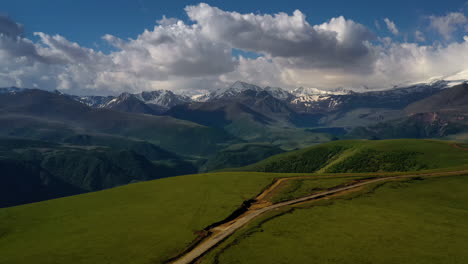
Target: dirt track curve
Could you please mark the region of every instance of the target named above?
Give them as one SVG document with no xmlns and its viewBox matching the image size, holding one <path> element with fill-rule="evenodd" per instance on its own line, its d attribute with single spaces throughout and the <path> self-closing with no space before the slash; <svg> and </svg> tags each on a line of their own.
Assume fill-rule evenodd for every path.
<svg viewBox="0 0 468 264">
<path fill-rule="evenodd" d="M 451 176 L 456 175 L 468 174 L 468 170 L 461 170 L 463 171 L 441 172 L 423 174 L 403 175 L 391 176 L 362 180 L 356 183 L 345 186 L 338 187 L 304 197 L 270 205 L 254 204 L 244 213 L 233 220 L 226 223 L 223 223 L 208 230 L 209 235 L 185 252 L 178 258 L 170 262 L 174 264 L 189 264 L 194 262 L 203 255 L 243 226 L 255 219 L 258 216 L 265 213 L 282 207 L 313 200 L 317 200 L 328 196 L 341 193 L 367 185 L 374 183 L 406 178 L 419 177 Z M 259 195 L 257 196 L 256 201 L 261 201 L 264 197 L 278 186 L 282 181 L 291 180 L 303 177 L 278 178 L 273 184 Z M 318 177 L 316 176 L 312 176 L 309 178 Z"/>
<path fill-rule="evenodd" d="M 452 146 L 454 146 L 452 147 L 463 150 L 468 151 L 468 148 L 463 147 L 456 143 L 452 144 Z"/>
</svg>

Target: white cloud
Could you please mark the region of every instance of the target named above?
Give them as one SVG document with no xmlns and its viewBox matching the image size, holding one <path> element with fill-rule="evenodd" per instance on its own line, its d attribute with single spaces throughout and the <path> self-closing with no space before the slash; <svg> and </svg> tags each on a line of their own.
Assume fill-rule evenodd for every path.
<svg viewBox="0 0 468 264">
<path fill-rule="evenodd" d="M 399 31 L 395 23 L 389 19 L 388 18 L 384 18 L 384 21 L 387 27 L 387 28 L 392 34 L 397 35 L 399 34 Z"/>
<path fill-rule="evenodd" d="M 84 47 L 59 35 L 50 35 L 41 32 L 35 33 L 39 40 L 35 42 L 23 36 L 23 27 L 6 17 L 0 17 L 0 87 L 14 85 L 24 87 L 37 87 L 45 89 L 63 89 L 71 93 L 105 94 L 110 93 L 159 89 L 180 90 L 184 89 L 201 90 L 216 88 L 240 80 L 265 85 L 293 88 L 298 86 L 326 88 L 367 86 L 373 88 L 383 88 L 407 82 L 413 82 L 468 69 L 468 42 L 452 41 L 443 45 L 439 43 L 425 45 L 396 41 L 389 37 L 375 39 L 374 34 L 365 26 L 340 16 L 317 25 L 310 25 L 302 12 L 296 11 L 292 14 L 281 13 L 270 15 L 245 14 L 224 11 L 206 4 L 186 7 L 186 11 L 193 24 L 188 24 L 173 18 L 163 17 L 151 30 L 145 30 L 133 39 L 122 39 L 108 34 L 102 37 L 117 49 L 108 54 Z M 432 28 L 449 35 L 464 26 L 458 14 L 446 17 L 431 17 Z M 254 52 L 262 56 L 256 58 L 236 57 L 232 56 L 232 49 Z M 395 35 L 399 31 L 392 20 L 384 19 L 387 26 Z M 427 43 L 423 32 L 417 30 L 414 37 L 416 41 Z"/>
<path fill-rule="evenodd" d="M 427 41 L 426 40 L 424 33 L 418 30 L 416 30 L 414 36 L 416 41 L 421 42 Z"/>
<path fill-rule="evenodd" d="M 123 40 L 107 34 L 103 38 L 116 47 L 118 50 L 107 55 L 89 48 L 85 48 L 58 35 L 53 36 L 40 32 L 34 33 L 40 40 L 37 44 L 16 34 L 2 34 L 6 29 L 0 25 L 0 58 L 5 58 L 0 64 L 0 72 L 6 73 L 0 76 L 0 85 L 4 86 L 11 85 L 34 87 L 39 87 L 47 89 L 64 89 L 74 92 L 115 92 L 145 90 L 160 88 L 174 88 L 181 78 L 195 78 L 214 76 L 233 71 L 238 63 L 236 59 L 232 57 L 231 48 L 222 43 L 213 42 L 200 33 L 200 28 L 196 25 L 187 25 L 182 22 L 164 18 L 151 30 L 146 30 L 135 39 Z M 17 25 L 12 22 L 8 25 Z M 35 81 L 34 71 L 37 75 Z"/>
<path fill-rule="evenodd" d="M 457 12 L 453 12 L 443 16 L 429 16 L 430 23 L 430 27 L 438 32 L 442 36 L 447 40 L 452 39 L 454 33 L 460 28 L 466 32 L 468 28 L 468 19 L 463 13 Z"/>
<path fill-rule="evenodd" d="M 222 43 L 212 41 L 200 33 L 201 29 L 198 25 L 186 25 L 181 21 L 169 23 L 166 21 L 162 25 L 158 25 L 151 31 L 146 30 L 134 40 L 124 41 L 113 36 L 107 35 L 104 38 L 121 50 L 110 54 L 115 64 L 124 66 L 128 70 L 143 78 L 158 80 L 169 78 L 171 76 L 177 76 L 194 77 L 220 74 L 234 70 L 236 63 L 231 54 L 231 48 Z"/>
<path fill-rule="evenodd" d="M 287 64 L 303 68 L 342 68 L 366 70 L 368 66 L 372 64 L 373 54 L 367 42 L 373 39 L 373 35 L 366 27 L 351 20 L 347 20 L 342 17 L 333 18 L 328 22 L 313 27 L 307 22 L 304 14 L 297 9 L 292 15 L 281 13 L 270 15 L 242 14 L 235 12 L 228 12 L 202 3 L 198 5 L 186 7 L 187 15 L 201 28 L 201 32 L 213 41 L 225 43 L 234 48 L 260 53 L 270 57 L 281 59 Z"/>
</svg>

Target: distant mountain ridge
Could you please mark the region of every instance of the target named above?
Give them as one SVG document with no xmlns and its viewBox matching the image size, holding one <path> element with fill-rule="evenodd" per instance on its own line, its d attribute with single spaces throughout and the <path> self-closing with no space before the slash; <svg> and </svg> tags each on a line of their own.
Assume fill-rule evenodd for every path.
<svg viewBox="0 0 468 264">
<path fill-rule="evenodd" d="M 70 113 L 67 121 L 77 119 L 83 121 L 90 111 L 83 106 L 98 110 L 95 114 L 103 117 L 110 113 L 103 110 L 112 110 L 117 112 L 165 117 L 166 122 L 171 116 L 175 122 L 187 121 L 211 128 L 220 129 L 237 138 L 249 141 L 256 140 L 274 142 L 280 137 L 284 139 L 292 135 L 297 138 L 305 136 L 303 128 L 321 128 L 309 131 L 350 131 L 357 127 L 364 127 L 407 117 L 413 107 L 420 108 L 426 112 L 439 110 L 427 108 L 429 98 L 445 98 L 444 94 L 459 97 L 458 93 L 453 92 L 452 84 L 465 83 L 459 76 L 451 80 L 433 80 L 429 82 L 386 90 L 356 92 L 342 88 L 327 91 L 314 88 L 300 87 L 291 91 L 276 87 L 264 87 L 239 81 L 230 86 L 197 96 L 189 96 L 165 90 L 159 90 L 137 93 L 123 93 L 118 96 L 79 96 L 69 95 L 56 91 L 55 93 L 77 102 L 60 106 L 58 110 L 42 109 L 40 104 L 33 106 L 34 99 L 24 95 L 21 100 L 28 100 L 28 107 L 32 107 L 36 110 L 27 112 L 37 115 L 46 110 L 45 115 L 57 115 L 64 111 Z M 0 89 L 0 94 L 22 94 L 32 90 L 13 87 Z M 119 131 L 133 129 L 134 125 L 129 127 L 119 127 Z M 109 121 L 93 124 L 99 128 Z M 23 107 L 18 103 L 10 106 L 17 108 Z M 148 117 L 134 116 L 139 119 L 148 119 Z M 63 98 L 48 99 L 62 101 Z M 443 104 L 448 102 L 434 99 Z M 115 124 L 122 123 L 115 118 Z M 125 120 L 131 116 L 121 116 Z M 322 128 L 335 128 L 330 130 Z M 463 100 L 459 104 L 465 104 Z M 170 130 L 164 131 L 170 134 Z"/>
<path fill-rule="evenodd" d="M 125 92 L 117 96 L 81 96 L 62 94 L 66 95 L 75 100 L 94 108 L 105 108 L 133 112 L 152 114 L 160 114 L 169 109 L 178 105 L 195 102 L 205 102 L 230 99 L 237 97 L 246 91 L 252 91 L 258 93 L 265 92 L 277 99 L 285 102 L 291 105 L 301 112 L 307 112 L 326 109 L 326 108 L 334 110 L 337 106 L 341 105 L 350 98 L 362 98 L 391 97 L 396 100 L 402 97 L 417 93 L 424 93 L 437 91 L 445 88 L 452 87 L 456 85 L 468 81 L 468 75 L 460 74 L 448 77 L 450 80 L 429 79 L 428 82 L 404 86 L 400 86 L 390 89 L 373 91 L 363 90 L 355 91 L 341 87 L 328 90 L 300 87 L 290 91 L 277 87 L 261 87 L 257 85 L 244 82 L 238 81 L 227 87 L 218 89 L 210 92 L 188 96 L 183 93 L 177 93 L 167 90 L 160 90 L 146 91 L 134 94 Z M 10 87 L 8 88 L 0 88 L 0 93 L 22 92 L 25 88 Z M 149 107 L 145 107 L 136 101 L 139 101 Z M 458 79 L 463 77 L 467 77 L 467 79 Z"/>
</svg>

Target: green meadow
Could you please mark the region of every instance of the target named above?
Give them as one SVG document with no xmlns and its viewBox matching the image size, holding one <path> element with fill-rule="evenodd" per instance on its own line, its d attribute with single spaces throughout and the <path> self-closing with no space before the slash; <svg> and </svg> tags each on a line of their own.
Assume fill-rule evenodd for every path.
<svg viewBox="0 0 468 264">
<path fill-rule="evenodd" d="M 350 140 L 336 141 L 317 145 L 295 151 L 288 152 L 276 155 L 254 164 L 240 168 L 234 170 L 270 172 L 294 172 L 298 173 L 305 172 L 354 173 L 369 172 L 396 172 L 425 170 L 456 166 L 468 164 L 468 151 L 453 147 L 453 142 L 446 141 L 432 140 L 398 139 L 394 140 Z"/>
<path fill-rule="evenodd" d="M 378 173 L 335 174 L 325 173 L 362 149 L 411 152 L 419 153 L 416 159 L 426 169 L 455 170 L 451 167 L 466 167 L 468 152 L 441 141 L 402 140 L 398 141 L 338 141 L 273 157 L 288 166 L 288 157 L 312 157 L 311 150 L 325 146 L 319 153 L 327 153 L 326 149 L 344 148 L 342 155 L 307 173 L 222 172 L 181 176 L 131 184 L 106 190 L 13 207 L 0 209 L 0 264 L 37 263 L 41 264 L 124 263 L 150 264 L 163 262 L 178 255 L 192 243 L 204 228 L 227 217 L 245 201 L 253 198 L 273 182 L 275 178 L 315 175 L 320 178 L 293 179 L 266 198 L 272 202 L 288 200 L 346 183 L 363 177 L 382 176 L 382 168 L 392 172 L 390 165 L 379 167 Z M 207 255 L 206 261 L 216 263 L 307 263 L 311 261 L 327 263 L 401 263 L 405 259 L 415 260 L 407 263 L 427 263 L 432 258 L 437 263 L 459 263 L 466 255 L 461 248 L 467 243 L 467 231 L 468 177 L 443 177 L 418 181 L 388 183 L 371 193 L 349 199 L 340 199 L 318 206 L 299 208 L 282 215 L 268 215 L 271 219 L 259 219 L 229 239 L 218 249 Z M 375 161 L 363 160 L 363 168 Z M 342 172 L 356 172 L 355 166 Z M 413 248 L 416 244 L 414 256 L 409 255 Z M 388 253 L 393 250 L 397 252 L 395 256 Z"/>
<path fill-rule="evenodd" d="M 14 207 L 0 209 L 0 264 L 30 263 L 160 263 L 176 255 L 186 248 L 197 236 L 196 232 L 202 230 L 209 225 L 223 219 L 241 205 L 243 201 L 254 197 L 276 177 L 296 176 L 292 174 L 283 174 L 279 175 L 260 173 L 217 173 L 182 176 L 132 184 L 107 190 Z"/>
<path fill-rule="evenodd" d="M 385 264 L 425 264 L 429 263 L 452 264 L 468 263 L 468 252 L 466 248 L 468 236 L 468 176 L 451 176 L 435 178 L 420 179 L 392 182 L 366 189 L 360 193 L 331 200 L 310 203 L 297 207 L 289 208 L 263 216 L 247 226 L 223 243 L 203 259 L 202 263 L 292 263 L 328 263 L 351 264 L 362 263 Z"/>
</svg>

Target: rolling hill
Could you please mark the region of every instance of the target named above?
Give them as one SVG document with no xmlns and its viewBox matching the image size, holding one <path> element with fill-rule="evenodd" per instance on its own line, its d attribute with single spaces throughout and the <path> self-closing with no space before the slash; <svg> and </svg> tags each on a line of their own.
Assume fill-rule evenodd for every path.
<svg viewBox="0 0 468 264">
<path fill-rule="evenodd" d="M 403 182 L 392 182 L 368 188 L 359 193 L 285 208 L 262 216 L 219 245 L 197 262 L 204 264 L 225 263 L 287 263 L 296 264 L 309 263 L 311 259 L 318 263 L 338 263 L 342 264 L 363 263 L 374 263 L 379 264 L 390 263 L 413 264 L 442 263 L 464 264 L 468 257 L 468 253 L 464 248 L 468 240 L 468 225 L 466 221 L 468 197 L 466 190 L 468 186 L 468 177 L 464 175 L 426 179 L 416 179 Z M 364 255 L 362 249 L 366 249 Z"/>
<path fill-rule="evenodd" d="M 13 264 L 34 262 L 39 264 L 62 263 L 76 264 L 81 263 L 161 263 L 176 255 L 191 243 L 205 227 L 226 217 L 244 201 L 253 197 L 265 186 L 269 184 L 275 176 L 261 173 L 220 173 L 216 174 L 204 174 L 176 177 L 141 183 L 137 183 L 102 191 L 14 207 L 0 209 L 0 262 Z"/>
<path fill-rule="evenodd" d="M 202 171 L 209 171 L 235 167 L 239 167 L 251 164 L 259 161 L 271 156 L 284 152 L 281 148 L 268 144 L 252 143 L 245 143 L 230 146 L 227 148 L 220 151 L 210 158 L 208 160 L 202 167 Z"/>
<path fill-rule="evenodd" d="M 0 263 L 118 263 L 162 263 L 176 256 L 205 234 L 205 228 L 226 218 L 258 194 L 278 177 L 296 177 L 300 181 L 306 177 L 316 177 L 301 185 L 294 184 L 283 190 L 288 192 L 271 199 L 280 201 L 289 195 L 303 195 L 350 181 L 377 176 L 372 174 L 290 174 L 247 172 L 225 172 L 182 176 L 137 183 L 101 191 L 25 205 L 0 209 Z M 318 160 L 322 157 L 314 154 L 329 153 L 330 162 L 325 162 L 328 171 L 336 164 L 335 171 L 345 171 L 367 170 L 373 157 L 378 157 L 377 168 L 393 170 L 392 155 L 382 155 L 382 153 L 416 153 L 416 159 L 409 159 L 429 169 L 440 168 L 449 171 L 455 169 L 450 167 L 463 165 L 466 169 L 467 151 L 454 147 L 447 142 L 419 140 L 362 141 L 337 141 L 294 152 L 284 153 L 257 164 L 263 164 L 267 161 L 283 159 L 283 165 L 301 164 L 298 160 Z M 363 212 L 384 206 L 391 206 L 388 210 L 381 211 L 383 217 L 389 217 L 388 212 L 394 212 L 389 219 L 397 215 L 405 215 L 412 219 L 409 223 L 396 218 L 395 223 L 408 223 L 404 230 L 410 231 L 420 225 L 420 210 L 414 210 L 421 205 L 423 199 L 432 199 L 430 208 L 431 221 L 450 223 L 452 218 L 435 212 L 443 209 L 458 219 L 464 215 L 460 210 L 448 209 L 447 205 L 453 204 L 457 208 L 464 203 L 464 196 L 458 196 L 468 183 L 453 176 L 434 181 L 430 179 L 424 180 L 413 176 L 401 184 L 423 182 L 429 189 L 419 188 L 413 193 L 410 185 L 406 190 L 398 187 L 382 189 L 391 196 L 381 196 L 378 189 L 376 200 L 371 200 L 375 207 L 363 206 L 360 199 L 345 199 L 347 208 L 343 209 L 347 220 L 359 216 L 356 211 Z M 282 222 L 283 209 L 264 215 L 268 219 L 302 228 L 296 232 L 316 236 L 316 226 L 297 224 L 297 220 L 325 224 L 333 231 L 340 222 L 330 220 L 326 217 L 311 218 L 294 213 L 286 222 Z M 223 243 L 220 248 L 207 256 L 201 261 L 209 261 L 228 256 L 236 248 L 226 249 Z M 372 234 L 387 234 L 393 225 L 380 229 L 376 225 L 374 232 L 365 233 L 366 240 L 359 243 L 366 246 L 375 245 Z M 233 238 L 241 248 L 245 246 L 243 239 L 252 237 L 261 241 L 254 232 L 246 236 L 242 231 L 226 241 L 230 246 Z M 329 196 L 324 202 L 326 206 L 316 210 L 332 210 L 333 217 L 340 218 L 339 210 L 329 204 L 342 201 Z M 275 235 L 274 243 L 288 244 L 288 232 L 267 231 L 266 235 Z M 339 237 L 339 241 L 324 244 L 323 251 L 336 250 L 335 243 L 348 243 L 344 237 L 334 235 L 325 239 Z M 437 241 L 443 246 L 452 241 L 446 237 L 450 230 L 429 228 L 444 238 Z M 419 237 L 418 247 L 433 249 L 430 236 Z M 295 249 L 286 247 L 279 249 L 284 257 L 295 255 Z M 250 251 L 242 250 L 259 263 L 264 263 L 263 259 Z M 363 190 L 367 201 L 372 197 L 374 186 Z M 400 249 L 399 243 L 393 244 L 383 240 L 382 246 L 391 245 L 394 250 Z M 349 224 L 340 226 L 354 230 L 356 219 Z M 310 243 L 308 239 L 293 237 L 296 242 Z M 355 159 L 347 164 L 347 156 Z M 255 252 L 264 252 L 261 245 Z M 279 226 L 267 226 L 265 231 Z M 465 241 L 457 235 L 455 241 Z M 38 142 L 37 148 L 47 147 Z M 465 256 L 461 253 L 452 256 Z M 265 221 L 262 215 L 259 221 Z M 388 201 L 399 201 L 394 204 Z M 318 213 L 325 216 L 329 213 Z"/>
<path fill-rule="evenodd" d="M 394 171 L 413 171 L 425 169 L 434 169 L 455 166 L 460 166 L 468 163 L 468 152 L 453 147 L 452 143 L 448 142 L 431 140 L 422 140 L 400 139 L 398 140 L 350 140 L 330 142 L 299 150 L 276 155 L 254 164 L 240 168 L 237 170 L 266 172 L 299 173 L 326 172 L 336 173 L 341 172 L 371 172 Z"/>
</svg>

